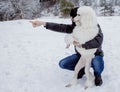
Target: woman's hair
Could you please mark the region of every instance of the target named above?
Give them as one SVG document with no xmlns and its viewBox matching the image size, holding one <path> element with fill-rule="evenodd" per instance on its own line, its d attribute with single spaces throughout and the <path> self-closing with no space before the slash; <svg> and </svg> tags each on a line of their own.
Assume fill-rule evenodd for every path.
<svg viewBox="0 0 120 92">
<path fill-rule="evenodd" d="M 72 18 L 73 18 L 77 16 L 77 9 L 80 7 L 76 7 L 72 9 L 71 8 L 70 15 Z"/>
</svg>

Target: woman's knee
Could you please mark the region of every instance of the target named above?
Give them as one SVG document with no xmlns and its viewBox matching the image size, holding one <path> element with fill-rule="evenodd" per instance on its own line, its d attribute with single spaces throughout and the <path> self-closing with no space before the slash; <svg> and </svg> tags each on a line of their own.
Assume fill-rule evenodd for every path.
<svg viewBox="0 0 120 92">
<path fill-rule="evenodd" d="M 63 69 L 65 69 L 66 64 L 64 60 L 62 60 L 59 62 L 59 66 Z"/>
<path fill-rule="evenodd" d="M 74 70 L 74 68 L 78 61 L 80 57 L 76 54 L 74 54 L 72 55 L 67 57 L 63 59 L 59 62 L 59 66 L 63 69 Z"/>
</svg>

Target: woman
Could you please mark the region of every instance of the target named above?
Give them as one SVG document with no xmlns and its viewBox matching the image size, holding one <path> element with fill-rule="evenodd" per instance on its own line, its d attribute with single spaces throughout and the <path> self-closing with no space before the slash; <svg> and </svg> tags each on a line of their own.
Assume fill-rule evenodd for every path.
<svg viewBox="0 0 120 92">
<path fill-rule="evenodd" d="M 97 48 L 98 48 L 96 52 L 95 51 L 95 56 L 92 61 L 91 66 L 93 68 L 95 77 L 95 85 L 97 86 L 101 86 L 103 82 L 102 79 L 101 75 L 104 69 L 104 64 L 103 55 L 104 57 L 103 52 L 101 47 L 103 40 L 103 35 L 101 31 L 101 29 L 98 23 L 99 32 L 97 36 L 93 39 L 89 41 L 84 44 L 82 44 L 82 48 L 88 49 Z M 71 25 L 61 24 L 47 22 L 39 21 L 29 21 L 32 23 L 33 27 L 37 27 L 43 25 L 47 29 L 58 32 L 67 33 L 72 33 L 73 30 L 75 26 L 75 22 L 74 24 L 73 20 Z M 67 57 L 66 57 L 59 62 L 59 66 L 63 69 L 74 70 L 75 67 L 77 63 L 81 56 L 76 50 L 75 48 L 76 53 Z M 75 8 L 71 10 L 70 15 L 72 18 L 73 19 L 77 14 L 77 9 L 79 8 Z M 84 68 L 83 68 L 79 71 L 78 78 L 82 78 L 85 73 L 84 70 Z M 79 43 L 74 41 L 73 43 L 75 46 L 79 45 Z"/>
</svg>

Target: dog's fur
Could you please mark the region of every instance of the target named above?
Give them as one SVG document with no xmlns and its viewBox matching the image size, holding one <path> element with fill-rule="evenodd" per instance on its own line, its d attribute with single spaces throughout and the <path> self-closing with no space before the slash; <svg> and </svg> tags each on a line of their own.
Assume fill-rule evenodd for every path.
<svg viewBox="0 0 120 92">
<path fill-rule="evenodd" d="M 77 12 L 77 16 L 74 19 L 75 24 L 76 24 L 75 28 L 74 28 L 72 33 L 65 36 L 65 41 L 67 45 L 68 48 L 72 43 L 73 45 L 73 41 L 79 42 L 79 44 L 84 44 L 88 41 L 91 40 L 98 34 L 97 19 L 96 15 L 94 11 L 91 7 L 85 6 L 81 6 L 83 7 L 78 8 Z M 94 77 L 90 71 L 91 63 L 93 56 L 94 58 L 94 53 L 96 52 L 97 48 L 91 49 L 86 49 L 81 47 L 81 48 L 78 46 L 76 46 L 76 50 L 81 54 L 81 58 L 80 59 L 75 67 L 75 71 L 73 80 L 65 87 L 69 87 L 73 85 L 77 84 L 77 77 L 80 70 L 82 68 L 85 66 L 85 71 L 86 77 L 87 79 L 85 84 L 85 88 L 91 87 L 94 83 Z"/>
</svg>

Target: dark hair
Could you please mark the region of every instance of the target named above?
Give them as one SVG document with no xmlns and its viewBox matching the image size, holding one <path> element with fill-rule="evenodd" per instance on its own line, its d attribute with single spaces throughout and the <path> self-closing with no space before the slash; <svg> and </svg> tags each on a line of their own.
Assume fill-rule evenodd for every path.
<svg viewBox="0 0 120 92">
<path fill-rule="evenodd" d="M 70 15 L 72 18 L 73 18 L 77 16 L 77 9 L 80 7 L 76 7 L 72 9 L 71 8 Z"/>
</svg>

